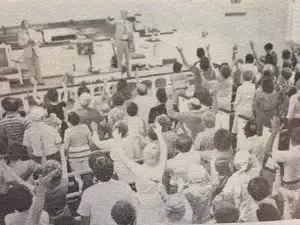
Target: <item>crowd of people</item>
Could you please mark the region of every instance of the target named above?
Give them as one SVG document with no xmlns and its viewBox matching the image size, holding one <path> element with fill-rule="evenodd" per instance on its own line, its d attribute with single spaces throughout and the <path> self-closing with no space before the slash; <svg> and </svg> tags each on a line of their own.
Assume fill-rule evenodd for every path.
<svg viewBox="0 0 300 225">
<path fill-rule="evenodd" d="M 234 45 L 232 62 L 225 62 L 220 65 L 214 64 L 210 54 L 210 47 L 198 48 L 196 53 L 199 60 L 193 64 L 187 62 L 182 48 L 177 47 L 181 59 L 174 63 L 173 70 L 166 85 L 155 90 L 155 96 L 151 95 L 150 87 L 141 82 L 136 71 L 136 88 L 132 89 L 124 78 L 109 87 L 107 80 L 93 91 L 83 84 L 79 87 L 74 99 L 64 79 L 62 95 L 55 89 L 49 89 L 44 96 L 39 96 L 36 89 L 23 100 L 6 96 L 1 102 L 3 110 L 0 122 L 0 224 L 13 225 L 25 224 L 84 225 L 100 225 L 183 224 L 201 224 L 270 221 L 300 218 L 300 61 L 298 49 L 293 47 L 282 52 L 282 57 L 278 58 L 271 43 L 264 45 L 266 56 L 258 57 L 251 41 L 251 53 L 239 59 L 238 48 Z M 233 118 L 228 129 L 218 126 L 216 119 L 220 108 L 232 112 Z M 68 198 L 74 187 L 79 195 L 79 205 L 75 209 L 70 206 Z M 240 132 L 244 133 L 247 141 L 236 148 L 237 137 Z M 239 116 L 245 116 L 248 120 L 242 131 L 238 125 Z M 271 128 L 268 140 L 264 142 L 263 127 Z M 183 65 L 195 76 L 191 79 L 182 71 Z M 283 143 L 276 144 L 277 137 L 284 136 L 284 132 L 288 134 Z"/>
</svg>

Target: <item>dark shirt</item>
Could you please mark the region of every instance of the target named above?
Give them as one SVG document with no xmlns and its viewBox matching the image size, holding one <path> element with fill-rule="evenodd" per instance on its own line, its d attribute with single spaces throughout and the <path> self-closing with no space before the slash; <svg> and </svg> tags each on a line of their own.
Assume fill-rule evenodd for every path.
<svg viewBox="0 0 300 225">
<path fill-rule="evenodd" d="M 168 115 L 167 112 L 166 106 L 164 102 L 163 104 L 161 104 L 151 108 L 149 114 L 148 120 L 148 124 L 153 124 L 155 121 L 157 116 L 164 115 L 162 114 Z M 174 110 L 177 112 L 179 112 L 178 106 L 177 105 L 173 105 Z"/>
<path fill-rule="evenodd" d="M 66 107 L 66 103 L 62 101 L 57 104 L 52 104 L 50 103 L 46 105 L 47 110 L 48 114 L 54 113 L 59 119 L 63 121 L 65 119 L 64 116 L 65 118 L 64 111 L 64 107 Z"/>
</svg>

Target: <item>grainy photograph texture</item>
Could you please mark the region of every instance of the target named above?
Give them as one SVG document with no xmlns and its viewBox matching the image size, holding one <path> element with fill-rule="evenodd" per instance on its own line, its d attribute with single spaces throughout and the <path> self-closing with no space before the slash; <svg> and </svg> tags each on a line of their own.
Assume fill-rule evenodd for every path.
<svg viewBox="0 0 300 225">
<path fill-rule="evenodd" d="M 0 0 L 0 225 L 142 225 L 235 224 L 300 225 L 300 0 L 43 0 Z"/>
</svg>

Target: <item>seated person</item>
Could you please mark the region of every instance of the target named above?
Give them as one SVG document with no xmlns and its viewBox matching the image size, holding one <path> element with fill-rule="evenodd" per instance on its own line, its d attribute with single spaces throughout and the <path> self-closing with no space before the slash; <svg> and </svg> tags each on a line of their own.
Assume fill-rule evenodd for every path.
<svg viewBox="0 0 300 225">
<path fill-rule="evenodd" d="M 135 207 L 129 202 L 127 201 L 118 200 L 114 205 L 111 211 L 111 216 L 117 225 L 137 225 L 137 215 Z"/>
</svg>

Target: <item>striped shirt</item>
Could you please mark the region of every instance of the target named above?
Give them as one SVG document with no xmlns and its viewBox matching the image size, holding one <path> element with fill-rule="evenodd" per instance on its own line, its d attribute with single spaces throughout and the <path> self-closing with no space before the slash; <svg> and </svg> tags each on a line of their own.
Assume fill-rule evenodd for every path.
<svg viewBox="0 0 300 225">
<path fill-rule="evenodd" d="M 6 139 L 10 142 L 11 141 L 16 141 L 22 143 L 25 130 L 31 127 L 31 122 L 28 120 L 21 117 L 19 113 L 7 113 L 5 117 L 0 121 L 0 137 Z"/>
</svg>

